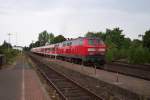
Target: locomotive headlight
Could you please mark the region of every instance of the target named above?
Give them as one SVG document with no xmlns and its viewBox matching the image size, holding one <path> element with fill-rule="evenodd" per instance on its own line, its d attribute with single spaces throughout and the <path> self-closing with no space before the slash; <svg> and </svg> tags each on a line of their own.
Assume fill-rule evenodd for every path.
<svg viewBox="0 0 150 100">
<path fill-rule="evenodd" d="M 94 48 L 88 48 L 88 51 L 96 51 L 96 49 Z"/>
<path fill-rule="evenodd" d="M 98 48 L 98 51 L 105 52 L 105 49 L 104 48 L 100 48 L 99 50 Z"/>
</svg>

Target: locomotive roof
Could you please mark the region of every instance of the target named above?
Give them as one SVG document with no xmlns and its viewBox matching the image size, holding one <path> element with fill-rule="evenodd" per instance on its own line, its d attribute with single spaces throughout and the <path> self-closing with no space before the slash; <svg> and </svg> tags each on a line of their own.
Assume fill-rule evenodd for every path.
<svg viewBox="0 0 150 100">
<path fill-rule="evenodd" d="M 98 37 L 78 37 L 80 38 L 71 39 L 64 41 L 63 42 L 75 40 L 80 39 L 101 39 Z"/>
<path fill-rule="evenodd" d="M 83 39 L 101 39 L 97 37 L 81 37 L 77 38 L 68 40 L 58 43 L 47 45 L 34 48 L 31 49 L 35 49 L 46 48 L 57 46 L 55 45 L 60 45 L 64 43 L 69 42 L 76 40 L 80 39 L 78 40 Z"/>
</svg>

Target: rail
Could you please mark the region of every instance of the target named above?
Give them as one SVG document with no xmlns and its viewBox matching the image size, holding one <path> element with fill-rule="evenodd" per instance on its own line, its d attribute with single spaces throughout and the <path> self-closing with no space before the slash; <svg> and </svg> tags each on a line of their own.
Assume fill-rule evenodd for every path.
<svg viewBox="0 0 150 100">
<path fill-rule="evenodd" d="M 56 90 L 57 92 L 60 96 L 62 100 L 75 100 L 73 99 L 78 100 L 104 100 L 103 98 L 98 96 L 92 92 L 85 88 L 84 88 L 77 83 L 71 79 L 60 73 L 49 67 L 48 66 L 48 65 L 44 63 L 40 60 L 35 57 L 31 54 L 29 55 L 33 61 L 37 64 L 37 67 L 40 72 L 45 78 L 47 81 L 49 85 L 53 86 Z"/>
</svg>

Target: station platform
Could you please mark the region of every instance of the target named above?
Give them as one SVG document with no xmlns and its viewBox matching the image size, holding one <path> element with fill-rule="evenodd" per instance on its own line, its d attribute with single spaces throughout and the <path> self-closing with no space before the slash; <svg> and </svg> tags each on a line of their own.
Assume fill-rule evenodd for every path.
<svg viewBox="0 0 150 100">
<path fill-rule="evenodd" d="M 29 65 L 26 60 L 24 56 L 19 56 L 21 57 L 18 57 L 16 62 L 15 64 L 11 66 L 6 69 L 4 69 L 0 70 L 0 100 L 50 100 L 50 99 L 43 87 L 42 84 L 39 79 L 36 73 Z"/>
<path fill-rule="evenodd" d="M 67 62 L 58 60 L 54 60 L 46 59 L 47 60 L 50 62 L 58 64 L 64 67 L 81 73 L 97 79 L 103 81 L 107 83 L 112 84 L 119 87 L 132 92 L 143 96 L 146 97 L 150 98 L 150 81 L 146 80 L 133 77 L 124 75 L 117 73 L 110 72 L 99 69 L 94 70 L 96 69 L 92 67 L 87 67 L 80 65 Z"/>
</svg>

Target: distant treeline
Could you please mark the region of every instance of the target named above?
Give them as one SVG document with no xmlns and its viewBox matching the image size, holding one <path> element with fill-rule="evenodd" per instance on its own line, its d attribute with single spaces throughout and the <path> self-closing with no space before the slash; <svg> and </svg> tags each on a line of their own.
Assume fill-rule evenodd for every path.
<svg viewBox="0 0 150 100">
<path fill-rule="evenodd" d="M 104 32 L 87 32 L 85 35 L 85 37 L 98 37 L 102 39 L 103 39 L 107 46 L 106 61 L 109 62 L 116 60 L 119 60 L 124 61 L 130 63 L 137 63 L 141 64 L 146 63 L 150 63 L 150 30 L 147 31 L 143 34 L 145 35 L 137 35 L 142 38 L 141 40 L 137 39 L 132 40 L 129 38 L 125 37 L 125 35 L 123 35 L 123 30 L 122 30 L 119 28 L 115 28 L 113 29 L 106 29 L 106 31 Z M 30 50 L 31 48 L 36 47 L 42 46 L 46 44 L 51 44 L 61 42 L 66 40 L 66 38 L 65 37 L 61 35 L 56 36 L 55 37 L 53 33 L 49 33 L 46 31 L 42 31 L 44 32 L 39 33 L 38 41 L 35 42 L 30 44 L 29 47 L 25 47 L 24 49 L 26 50 Z"/>
</svg>

